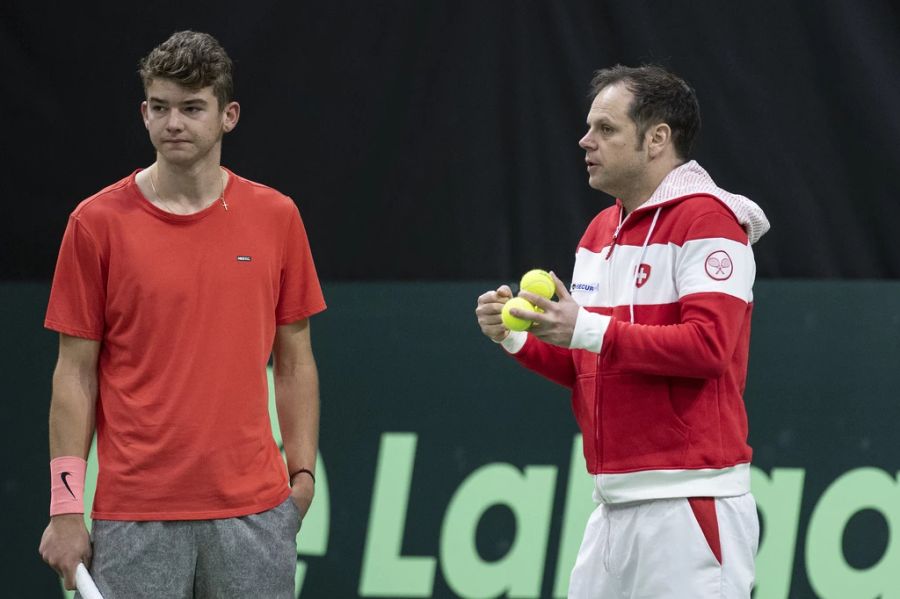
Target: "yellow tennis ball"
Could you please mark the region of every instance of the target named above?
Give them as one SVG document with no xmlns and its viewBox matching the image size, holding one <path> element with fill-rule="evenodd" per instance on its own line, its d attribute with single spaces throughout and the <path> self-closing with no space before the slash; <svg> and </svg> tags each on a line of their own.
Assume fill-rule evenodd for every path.
<svg viewBox="0 0 900 599">
<path fill-rule="evenodd" d="M 509 300 L 504 304 L 501 315 L 502 322 L 509 330 L 516 331 L 523 331 L 528 329 L 532 324 L 532 320 L 522 319 L 510 314 L 509 310 L 512 308 L 523 310 L 535 311 L 535 307 L 529 302 L 523 298 L 516 297 Z"/>
<path fill-rule="evenodd" d="M 536 294 L 547 299 L 551 299 L 555 292 L 555 284 L 548 272 L 540 269 L 533 269 L 524 274 L 520 282 L 520 289 Z"/>
</svg>

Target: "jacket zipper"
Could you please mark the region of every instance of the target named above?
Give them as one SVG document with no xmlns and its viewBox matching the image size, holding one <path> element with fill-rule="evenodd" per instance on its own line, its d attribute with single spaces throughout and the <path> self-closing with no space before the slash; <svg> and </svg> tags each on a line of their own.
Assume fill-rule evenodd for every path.
<svg viewBox="0 0 900 599">
<path fill-rule="evenodd" d="M 598 478 L 602 472 L 603 457 L 602 453 L 601 416 L 602 411 L 601 406 L 601 387 L 600 382 L 601 378 L 600 355 L 597 355 L 596 362 L 595 387 L 595 455 L 597 456 L 598 468 Z M 621 219 L 613 234 L 613 237 L 605 259 L 610 260 L 615 246 L 624 225 L 633 212 Z M 613 292 L 612 285 L 613 263 L 610 261 L 607 273 L 607 296 L 612 302 Z M 601 500 L 607 503 L 607 499 L 600 488 L 599 484 L 595 483 L 595 488 Z"/>
<path fill-rule="evenodd" d="M 614 248 L 616 244 L 621 231 L 631 214 L 625 216 L 625 218 L 621 220 L 614 232 L 612 240 L 609 249 L 605 258 L 609 263 L 607 273 L 607 296 L 611 302 L 613 295 L 612 283 L 613 277 L 613 267 L 614 263 L 610 261 Z"/>
<path fill-rule="evenodd" d="M 609 260 L 613 252 L 615 246 L 617 242 L 618 237 L 623 224 L 628 217 L 626 216 L 624 221 L 620 222 L 616 229 L 615 229 L 609 249 L 605 258 L 607 260 Z"/>
<path fill-rule="evenodd" d="M 601 371 L 600 365 L 601 359 L 598 353 L 596 360 L 595 385 L 595 425 L 594 429 L 595 454 L 597 457 L 597 473 L 595 476 L 595 488 L 601 500 L 606 503 L 607 499 L 604 495 L 597 480 L 602 473 L 603 465 L 601 425 L 602 420 L 600 375 Z"/>
<path fill-rule="evenodd" d="M 607 501 L 597 481 L 602 473 L 603 455 L 602 449 L 601 420 L 602 413 L 601 404 L 601 358 L 599 353 L 596 358 L 595 383 L 594 388 L 595 420 L 594 433 L 595 453 L 597 461 L 597 474 L 595 480 L 595 488 L 600 498 L 603 502 Z M 609 262 L 607 273 L 607 296 L 611 301 L 613 296 L 612 281 L 613 262 L 610 261 L 615 246 L 621 231 L 630 214 L 621 219 L 613 234 L 609 249 L 605 258 Z"/>
</svg>

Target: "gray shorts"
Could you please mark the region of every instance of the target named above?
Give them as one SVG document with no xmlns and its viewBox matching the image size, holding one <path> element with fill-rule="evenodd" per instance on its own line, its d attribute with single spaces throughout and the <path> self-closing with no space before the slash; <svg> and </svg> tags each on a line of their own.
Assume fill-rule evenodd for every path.
<svg viewBox="0 0 900 599">
<path fill-rule="evenodd" d="M 295 599 L 294 581 L 297 560 L 296 539 L 300 524 L 299 510 L 289 498 L 276 507 L 258 514 L 225 519 L 186 521 L 126 521 L 94 520 L 92 529 L 93 555 L 90 572 L 105 599 L 171 598 L 175 599 L 214 598 Z"/>
</svg>

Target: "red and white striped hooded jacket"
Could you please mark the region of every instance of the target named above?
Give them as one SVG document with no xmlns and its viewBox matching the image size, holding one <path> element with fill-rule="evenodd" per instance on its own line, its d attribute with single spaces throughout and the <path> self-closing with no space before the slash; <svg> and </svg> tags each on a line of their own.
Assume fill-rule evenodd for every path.
<svg viewBox="0 0 900 599">
<path fill-rule="evenodd" d="M 740 495 L 750 490 L 748 427 L 743 398 L 747 371 L 755 264 L 751 247 L 770 227 L 762 209 L 747 198 L 721 190 L 694 160 L 671 171 L 647 202 L 623 218 L 621 202 L 601 212 L 589 225 L 577 248 L 570 293 L 581 307 L 570 349 L 553 346 L 525 333 L 513 334 L 502 343 L 525 366 L 572 390 L 572 407 L 582 434 L 587 468 L 595 477 L 595 501 L 613 503 L 656 498 Z"/>
</svg>

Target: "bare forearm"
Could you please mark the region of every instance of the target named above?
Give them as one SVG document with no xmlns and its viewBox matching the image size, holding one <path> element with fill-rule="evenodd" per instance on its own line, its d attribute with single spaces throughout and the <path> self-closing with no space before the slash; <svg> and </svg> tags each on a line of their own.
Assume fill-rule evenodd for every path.
<svg viewBox="0 0 900 599">
<path fill-rule="evenodd" d="M 53 393 L 51 403 L 49 421 L 49 441 L 51 458 L 63 456 L 74 456 L 86 459 L 94 432 L 97 391 L 97 373 L 81 373 L 61 372 L 59 366 L 53 378 Z"/>
<path fill-rule="evenodd" d="M 293 472 L 303 467 L 314 471 L 318 444 L 319 408 L 318 376 L 316 366 L 313 362 L 299 365 L 289 368 L 285 367 L 280 369 L 276 363 L 274 377 L 277 412 L 289 471 Z"/>
</svg>

